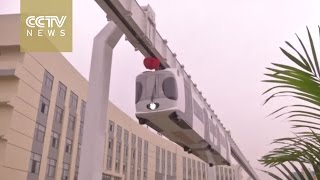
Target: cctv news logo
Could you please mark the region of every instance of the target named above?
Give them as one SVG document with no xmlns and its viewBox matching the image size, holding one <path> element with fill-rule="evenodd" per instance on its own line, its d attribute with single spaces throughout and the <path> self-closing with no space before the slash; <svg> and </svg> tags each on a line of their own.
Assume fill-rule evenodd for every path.
<svg viewBox="0 0 320 180">
<path fill-rule="evenodd" d="M 28 16 L 26 19 L 26 24 L 27 28 L 26 31 L 27 37 L 31 37 L 38 36 L 38 37 L 45 36 L 53 37 L 58 36 L 62 37 L 66 36 L 66 30 L 63 28 L 67 18 L 67 16 Z"/>
<path fill-rule="evenodd" d="M 20 12 L 21 16 L 20 29 L 20 52 L 72 52 L 72 0 L 20 0 Z"/>
</svg>

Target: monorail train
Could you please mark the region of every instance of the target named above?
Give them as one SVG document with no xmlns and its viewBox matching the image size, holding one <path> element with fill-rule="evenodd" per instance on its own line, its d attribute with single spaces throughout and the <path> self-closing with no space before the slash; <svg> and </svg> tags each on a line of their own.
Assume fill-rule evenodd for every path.
<svg viewBox="0 0 320 180">
<path fill-rule="evenodd" d="M 197 156 L 211 166 L 216 165 L 230 165 L 230 146 L 228 134 L 201 95 L 185 72 L 178 68 L 166 68 L 168 69 L 153 71 L 147 71 L 137 76 L 136 81 L 136 116 L 141 124 L 146 124 L 172 141 L 184 148 L 184 150 Z"/>
</svg>

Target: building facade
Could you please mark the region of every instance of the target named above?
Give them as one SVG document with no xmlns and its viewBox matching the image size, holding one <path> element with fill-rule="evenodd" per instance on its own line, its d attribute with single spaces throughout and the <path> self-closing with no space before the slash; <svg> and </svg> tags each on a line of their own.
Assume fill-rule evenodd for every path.
<svg viewBox="0 0 320 180">
<path fill-rule="evenodd" d="M 212 180 L 240 180 L 242 179 L 242 175 L 241 173 L 242 169 L 241 166 L 237 165 L 233 165 L 229 166 L 216 166 L 212 168 L 213 178 Z"/>
</svg>

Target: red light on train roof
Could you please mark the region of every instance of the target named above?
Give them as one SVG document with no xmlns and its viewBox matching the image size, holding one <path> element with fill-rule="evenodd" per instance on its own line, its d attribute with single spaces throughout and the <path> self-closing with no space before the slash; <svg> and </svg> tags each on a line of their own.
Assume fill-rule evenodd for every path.
<svg viewBox="0 0 320 180">
<path fill-rule="evenodd" d="M 143 62 L 145 67 L 148 69 L 153 70 L 153 69 L 158 70 L 160 67 L 160 60 L 158 58 L 152 57 L 147 57 L 143 60 L 145 61 Z"/>
</svg>

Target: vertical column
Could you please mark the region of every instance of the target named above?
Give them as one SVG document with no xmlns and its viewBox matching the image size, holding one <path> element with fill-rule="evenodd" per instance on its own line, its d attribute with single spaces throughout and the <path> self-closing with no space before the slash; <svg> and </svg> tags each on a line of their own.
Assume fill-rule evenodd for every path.
<svg viewBox="0 0 320 180">
<path fill-rule="evenodd" d="M 105 132 L 107 117 L 107 110 L 109 98 L 110 77 L 111 71 L 112 57 L 113 49 L 123 34 L 119 28 L 112 22 L 109 22 L 97 35 L 94 39 L 89 82 L 88 96 L 85 116 L 83 138 L 83 143 L 79 171 L 79 180 L 102 180 L 103 164 L 103 156 L 105 137 Z"/>
</svg>

